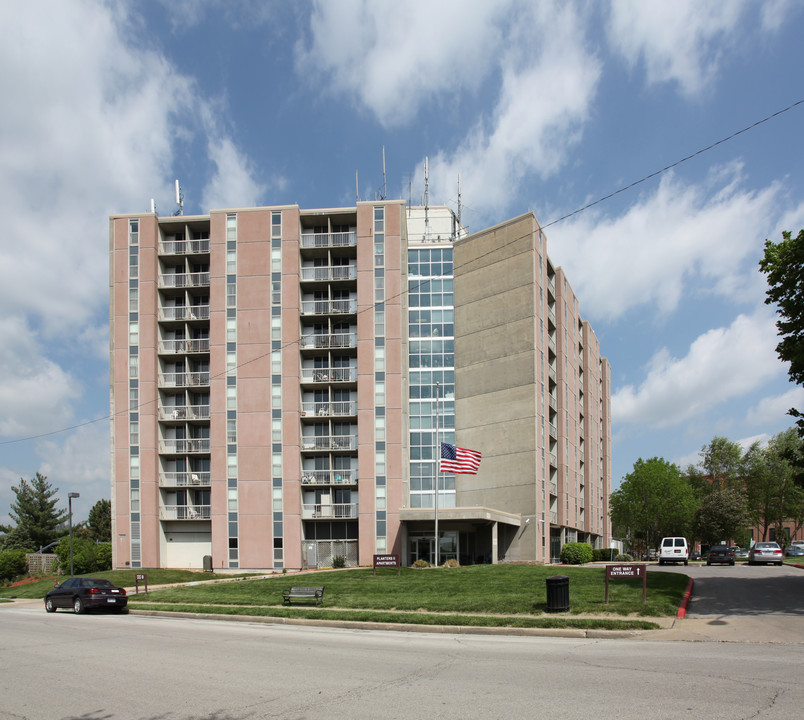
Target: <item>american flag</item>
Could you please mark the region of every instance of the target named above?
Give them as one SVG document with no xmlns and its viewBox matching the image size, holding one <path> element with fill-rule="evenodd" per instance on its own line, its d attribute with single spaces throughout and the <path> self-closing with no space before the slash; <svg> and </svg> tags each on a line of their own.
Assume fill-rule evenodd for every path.
<svg viewBox="0 0 804 720">
<path fill-rule="evenodd" d="M 441 472 L 450 472 L 458 474 L 477 474 L 481 460 L 481 453 L 476 451 L 460 447 L 447 443 L 441 442 L 441 461 L 440 468 Z"/>
</svg>

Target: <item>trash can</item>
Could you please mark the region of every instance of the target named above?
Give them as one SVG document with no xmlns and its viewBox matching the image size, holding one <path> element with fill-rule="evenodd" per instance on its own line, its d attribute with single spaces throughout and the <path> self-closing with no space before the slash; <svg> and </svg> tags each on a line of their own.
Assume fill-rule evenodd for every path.
<svg viewBox="0 0 804 720">
<path fill-rule="evenodd" d="M 569 576 L 553 576 L 546 579 L 547 607 L 547 612 L 562 612 L 569 611 L 570 607 L 569 598 Z"/>
<path fill-rule="evenodd" d="M 212 555 L 204 555 L 203 558 L 203 570 L 206 572 L 212 572 L 213 568 L 212 565 Z"/>
</svg>

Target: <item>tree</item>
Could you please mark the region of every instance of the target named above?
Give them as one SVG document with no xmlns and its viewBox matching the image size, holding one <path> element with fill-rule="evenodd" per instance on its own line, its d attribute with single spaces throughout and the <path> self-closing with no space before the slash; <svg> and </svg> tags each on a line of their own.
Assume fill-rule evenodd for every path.
<svg viewBox="0 0 804 720">
<path fill-rule="evenodd" d="M 696 535 L 706 544 L 716 544 L 720 542 L 728 542 L 738 537 L 743 537 L 749 523 L 749 517 L 746 507 L 746 501 L 743 492 L 735 488 L 723 488 L 714 491 L 703 500 L 700 507 L 695 514 L 695 527 Z"/>
<path fill-rule="evenodd" d="M 765 273 L 768 285 L 765 304 L 776 304 L 779 318 L 776 323 L 778 333 L 782 338 L 776 348 L 777 354 L 782 361 L 789 363 L 788 373 L 790 380 L 799 385 L 804 384 L 804 228 L 795 239 L 789 231 L 782 232 L 783 242 L 775 243 L 766 238 L 764 256 L 759 263 L 760 271 Z M 798 432 L 804 437 L 804 413 L 792 407 L 787 413 L 797 418 Z"/>
<path fill-rule="evenodd" d="M 705 476 L 709 478 L 713 490 L 728 486 L 735 481 L 741 478 L 742 470 L 743 451 L 740 445 L 725 438 L 716 436 L 709 445 L 702 447 L 700 454 L 702 458 L 700 464 Z"/>
<path fill-rule="evenodd" d="M 101 499 L 91 509 L 88 516 L 89 538 L 98 542 L 111 542 L 111 504 L 109 500 Z"/>
<path fill-rule="evenodd" d="M 682 475 L 678 467 L 660 458 L 653 458 L 645 461 L 640 458 L 634 465 L 634 470 L 625 477 L 620 487 L 610 496 L 610 514 L 613 524 L 626 534 L 636 546 L 645 548 L 656 547 L 663 536 L 687 536 L 691 529 L 695 511 L 699 503 L 690 485 Z"/>
<path fill-rule="evenodd" d="M 28 534 L 35 550 L 48 544 L 64 534 L 61 527 L 68 517 L 68 512 L 56 510 L 58 488 L 52 488 L 46 477 L 37 472 L 34 478 L 29 483 L 22 477 L 18 486 L 11 486 L 17 500 L 11 505 L 10 516 L 17 524 L 17 528 L 0 527 L 5 532 L 10 533 L 17 530 Z"/>
</svg>

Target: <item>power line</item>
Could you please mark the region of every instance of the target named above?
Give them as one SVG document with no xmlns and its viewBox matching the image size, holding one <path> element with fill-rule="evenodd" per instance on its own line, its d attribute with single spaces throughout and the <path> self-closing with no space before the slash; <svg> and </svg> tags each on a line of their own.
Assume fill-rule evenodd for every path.
<svg viewBox="0 0 804 720">
<path fill-rule="evenodd" d="M 538 227 L 543 230 L 566 220 L 631 189 L 713 149 L 803 104 L 803 98 L 779 110 L 666 166 L 601 197 L 575 210 Z M 43 438 L 59 434 L 97 423 L 110 420 L 113 415 L 107 415 L 52 431 L 9 440 L 0 441 L 0 446 L 9 445 Z M 236 366 L 237 369 L 270 356 L 269 352 Z M 396 295 L 385 299 L 383 303 L 401 298 L 407 293 L 406 287 Z M 470 262 L 475 262 L 488 255 L 495 253 L 502 248 L 497 247 L 484 254 L 474 258 Z M 514 238 L 501 247 L 505 247 L 528 236 L 530 233 Z M 279 349 L 283 349 L 299 343 L 291 340 Z M 227 370 L 209 378 L 214 379 L 227 375 Z M 153 400 L 138 406 L 138 411 L 156 401 Z M 115 417 L 129 412 L 129 408 L 115 413 Z M 359 312 L 373 311 L 371 306 Z M 422 282 L 428 283 L 437 276 Z"/>
</svg>

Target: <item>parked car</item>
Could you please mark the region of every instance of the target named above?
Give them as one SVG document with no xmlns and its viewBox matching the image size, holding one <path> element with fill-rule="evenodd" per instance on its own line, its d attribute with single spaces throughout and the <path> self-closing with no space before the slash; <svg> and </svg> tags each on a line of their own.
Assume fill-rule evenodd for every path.
<svg viewBox="0 0 804 720">
<path fill-rule="evenodd" d="M 709 566 L 716 563 L 721 564 L 725 563 L 733 566 L 735 563 L 735 549 L 727 545 L 712 545 L 708 553 L 706 559 L 706 565 Z"/>
<path fill-rule="evenodd" d="M 687 566 L 689 557 L 689 547 L 687 541 L 684 537 L 664 537 L 660 543 L 658 563 L 662 565 L 667 562 L 674 562 L 672 563 L 682 562 Z"/>
<path fill-rule="evenodd" d="M 689 559 L 693 561 L 698 561 L 702 560 L 702 558 L 701 553 L 697 551 L 693 551 L 690 555 Z"/>
<path fill-rule="evenodd" d="M 804 547 L 797 545 L 791 545 L 787 548 L 786 555 L 789 557 L 804 557 Z"/>
<path fill-rule="evenodd" d="M 89 609 L 103 607 L 112 609 L 117 612 L 122 612 L 128 603 L 125 589 L 117 587 L 107 579 L 101 578 L 73 577 L 56 586 L 45 595 L 44 602 L 46 611 L 51 613 L 60 608 L 72 608 L 75 613 L 82 613 Z"/>
<path fill-rule="evenodd" d="M 749 553 L 748 548 L 735 547 L 735 559 L 744 560 L 748 559 Z"/>
<path fill-rule="evenodd" d="M 749 565 L 762 563 L 766 564 L 773 563 L 781 566 L 783 563 L 783 557 L 781 547 L 775 542 L 756 542 L 749 551 L 748 562 Z"/>
</svg>

